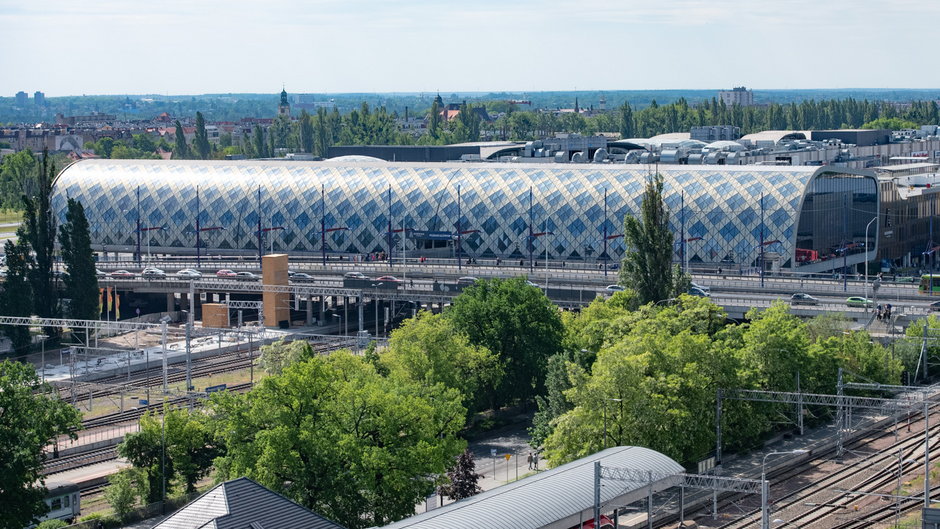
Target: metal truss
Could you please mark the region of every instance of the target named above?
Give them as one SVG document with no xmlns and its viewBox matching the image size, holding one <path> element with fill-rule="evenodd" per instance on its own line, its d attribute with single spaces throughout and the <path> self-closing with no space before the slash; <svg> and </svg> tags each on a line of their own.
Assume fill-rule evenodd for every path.
<svg viewBox="0 0 940 529">
<path fill-rule="evenodd" d="M 30 326 L 53 327 L 74 329 L 97 330 L 132 331 L 141 330 L 160 330 L 163 324 L 155 323 L 131 322 L 71 319 L 26 317 L 0 316 L 0 325 Z"/>
<path fill-rule="evenodd" d="M 923 402 L 922 396 L 909 395 L 898 398 L 878 398 L 823 394 L 818 394 L 736 389 L 738 390 L 722 390 L 721 399 L 729 399 L 795 405 L 815 405 L 835 407 L 841 406 L 862 409 L 871 409 L 889 412 L 903 411 L 919 405 Z"/>
<path fill-rule="evenodd" d="M 713 475 L 678 473 L 671 474 L 663 472 L 601 466 L 601 477 L 605 479 L 643 484 L 662 481 L 672 481 L 672 485 L 676 486 L 725 492 L 733 492 L 751 494 L 760 494 L 762 484 L 760 480 Z"/>
<path fill-rule="evenodd" d="M 229 300 L 222 303 L 227 305 L 229 309 L 235 310 L 244 309 L 255 309 L 259 310 L 263 309 L 263 301 L 237 301 Z"/>
</svg>

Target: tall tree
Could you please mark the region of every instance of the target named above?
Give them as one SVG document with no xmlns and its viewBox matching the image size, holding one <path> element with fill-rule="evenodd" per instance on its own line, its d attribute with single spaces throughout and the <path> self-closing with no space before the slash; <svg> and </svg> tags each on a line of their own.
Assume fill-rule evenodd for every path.
<svg viewBox="0 0 940 529">
<path fill-rule="evenodd" d="M 208 159 L 211 152 L 211 146 L 209 142 L 204 119 L 202 113 L 197 111 L 196 114 L 196 126 L 194 142 L 195 151 L 198 158 L 204 160 Z"/>
<path fill-rule="evenodd" d="M 31 197 L 23 196 L 24 209 L 23 224 L 25 228 L 25 235 L 34 255 L 34 259 L 29 274 L 33 295 L 35 312 L 41 317 L 54 317 L 58 315 L 58 294 L 53 273 L 56 232 L 56 223 L 50 201 L 55 170 L 55 164 L 49 162 L 48 152 L 44 150 L 39 169 L 37 194 Z M 58 336 L 59 328 L 47 328 L 46 333 L 50 336 Z"/>
<path fill-rule="evenodd" d="M 91 246 L 89 226 L 82 203 L 69 197 L 67 201 L 66 223 L 59 227 L 59 240 L 62 253 L 62 258 L 68 273 L 64 279 L 66 296 L 69 300 L 69 316 L 78 319 L 94 320 L 99 318 L 100 312 L 98 301 L 99 291 L 94 256 Z"/>
<path fill-rule="evenodd" d="M 313 153 L 314 137 L 312 118 L 304 108 L 300 113 L 299 124 L 300 142 L 302 151 L 306 153 Z"/>
<path fill-rule="evenodd" d="M 73 431 L 81 427 L 80 416 L 77 410 L 57 397 L 49 385 L 41 383 L 32 366 L 24 363 L 6 360 L 0 363 L 0 444 L 3 448 L 3 455 L 0 459 L 0 515 L 0 529 L 20 529 L 36 522 L 38 517 L 46 513 L 48 508 L 43 500 L 46 492 L 42 473 L 45 447 L 59 435 L 69 433 L 70 437 L 75 438 Z"/>
<path fill-rule="evenodd" d="M 185 137 L 185 133 L 181 124 L 178 119 L 175 123 L 175 143 L 173 151 L 173 159 L 186 159 L 190 158 L 189 147 Z"/>
<path fill-rule="evenodd" d="M 0 313 L 7 316 L 27 317 L 33 314 L 33 294 L 29 279 L 29 272 L 33 265 L 32 257 L 25 233 L 25 229 L 22 225 L 17 231 L 17 238 L 5 241 L 4 248 L 6 256 L 7 275 L 4 281 L 3 288 L 0 292 Z M 15 354 L 22 353 L 30 346 L 30 335 L 28 326 L 3 326 L 3 332 L 11 340 Z"/>
<path fill-rule="evenodd" d="M 624 233 L 627 250 L 623 259 L 620 275 L 621 283 L 636 290 L 641 303 L 650 303 L 673 297 L 673 277 L 672 260 L 674 237 L 669 228 L 669 215 L 663 200 L 663 176 L 657 173 L 649 176 L 641 206 L 641 220 L 631 216 L 626 217 L 624 223 Z"/>
<path fill-rule="evenodd" d="M 432 104 L 429 116 L 428 135 L 434 140 L 438 139 L 441 133 L 441 127 L 442 121 L 440 113 L 442 112 L 436 98 Z"/>
<path fill-rule="evenodd" d="M 547 359 L 561 349 L 563 329 L 558 309 L 540 289 L 527 285 L 524 278 L 496 279 L 479 281 L 456 297 L 450 310 L 445 314 L 457 330 L 467 335 L 471 344 L 484 347 L 497 355 L 506 372 L 500 383 L 489 388 L 490 405 L 495 407 L 518 400 L 526 400 L 542 392 Z"/>
<path fill-rule="evenodd" d="M 253 131 L 253 137 L 252 144 L 255 157 L 260 158 L 265 158 L 269 157 L 267 145 L 264 130 L 259 125 L 255 125 Z"/>
<path fill-rule="evenodd" d="M 619 108 L 619 126 L 621 138 L 625 139 L 634 137 L 635 128 L 632 108 L 626 100 Z"/>
</svg>

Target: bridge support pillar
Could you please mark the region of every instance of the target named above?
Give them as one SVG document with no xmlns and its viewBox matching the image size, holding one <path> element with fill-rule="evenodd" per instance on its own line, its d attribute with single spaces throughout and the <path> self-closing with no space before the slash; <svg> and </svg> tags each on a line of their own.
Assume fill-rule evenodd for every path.
<svg viewBox="0 0 940 529">
<path fill-rule="evenodd" d="M 361 332 L 364 330 L 364 302 L 361 296 L 357 298 L 358 312 L 358 331 Z"/>
<path fill-rule="evenodd" d="M 306 325 L 308 326 L 312 325 L 313 319 L 313 313 L 312 296 L 308 295 L 306 301 Z"/>
<path fill-rule="evenodd" d="M 166 312 L 170 313 L 175 310 L 175 297 L 173 293 L 168 293 L 166 296 Z"/>
<path fill-rule="evenodd" d="M 325 325 L 326 313 L 326 296 L 320 296 L 320 312 L 318 325 L 321 326 Z"/>
</svg>

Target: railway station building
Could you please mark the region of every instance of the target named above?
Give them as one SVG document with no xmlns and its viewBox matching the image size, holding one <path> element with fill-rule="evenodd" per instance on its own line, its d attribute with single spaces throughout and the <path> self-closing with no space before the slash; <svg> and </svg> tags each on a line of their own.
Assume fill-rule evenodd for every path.
<svg viewBox="0 0 940 529">
<path fill-rule="evenodd" d="M 623 217 L 640 214 L 646 183 L 654 171 L 663 175 L 665 200 L 675 238 L 674 259 L 699 267 L 780 270 L 814 273 L 850 266 L 875 258 L 877 227 L 869 222 L 878 215 L 880 191 L 874 172 L 833 167 L 747 166 L 649 166 L 618 164 L 543 164 L 471 162 L 413 163 L 346 157 L 320 162 L 280 160 L 242 161 L 86 160 L 74 163 L 61 172 L 54 183 L 53 206 L 60 222 L 64 222 L 67 196 L 84 203 L 95 251 L 192 255 L 198 250 L 204 255 L 257 255 L 260 248 L 297 255 L 366 258 L 371 256 L 458 257 L 465 259 L 546 260 L 603 265 L 618 262 L 624 254 Z"/>
</svg>

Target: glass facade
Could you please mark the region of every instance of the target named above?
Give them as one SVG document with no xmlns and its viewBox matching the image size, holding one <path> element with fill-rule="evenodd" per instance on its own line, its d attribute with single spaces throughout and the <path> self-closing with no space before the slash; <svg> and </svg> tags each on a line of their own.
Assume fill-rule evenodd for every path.
<svg viewBox="0 0 940 529">
<path fill-rule="evenodd" d="M 797 264 L 811 264 L 832 259 L 840 259 L 847 255 L 860 254 L 873 244 L 877 235 L 875 222 L 870 222 L 878 216 L 878 187 L 875 178 L 835 173 L 822 173 L 809 184 L 800 213 L 796 244 Z M 871 223 L 866 236 L 866 228 Z"/>
<path fill-rule="evenodd" d="M 274 250 L 300 254 L 320 254 L 324 237 L 328 253 L 364 254 L 389 251 L 389 232 L 396 257 L 404 244 L 409 256 L 452 254 L 459 231 L 462 255 L 469 257 L 535 258 L 556 260 L 619 261 L 624 251 L 622 228 L 624 216 L 638 214 L 651 168 L 631 165 L 341 162 L 86 160 L 67 167 L 56 180 L 53 200 L 60 222 L 64 222 L 66 196 L 76 198 L 85 205 L 95 249 L 128 252 L 136 248 L 138 215 L 142 232 L 142 251 L 149 244 L 173 253 L 195 254 L 197 215 L 204 252 L 257 251 L 259 218 L 266 250 L 273 243 Z M 859 221 L 877 204 L 874 180 L 812 167 L 737 166 L 669 166 L 657 168 L 664 178 L 664 195 L 676 239 L 675 258 L 704 263 L 735 263 L 740 266 L 754 266 L 762 243 L 767 252 L 778 252 L 788 264 L 794 253 L 799 209 L 806 189 L 812 190 L 807 203 L 814 209 L 835 207 L 840 199 L 863 211 L 849 216 L 849 229 L 855 239 Z M 833 244 L 832 219 L 822 216 L 801 224 L 800 243 L 815 248 Z"/>
</svg>

